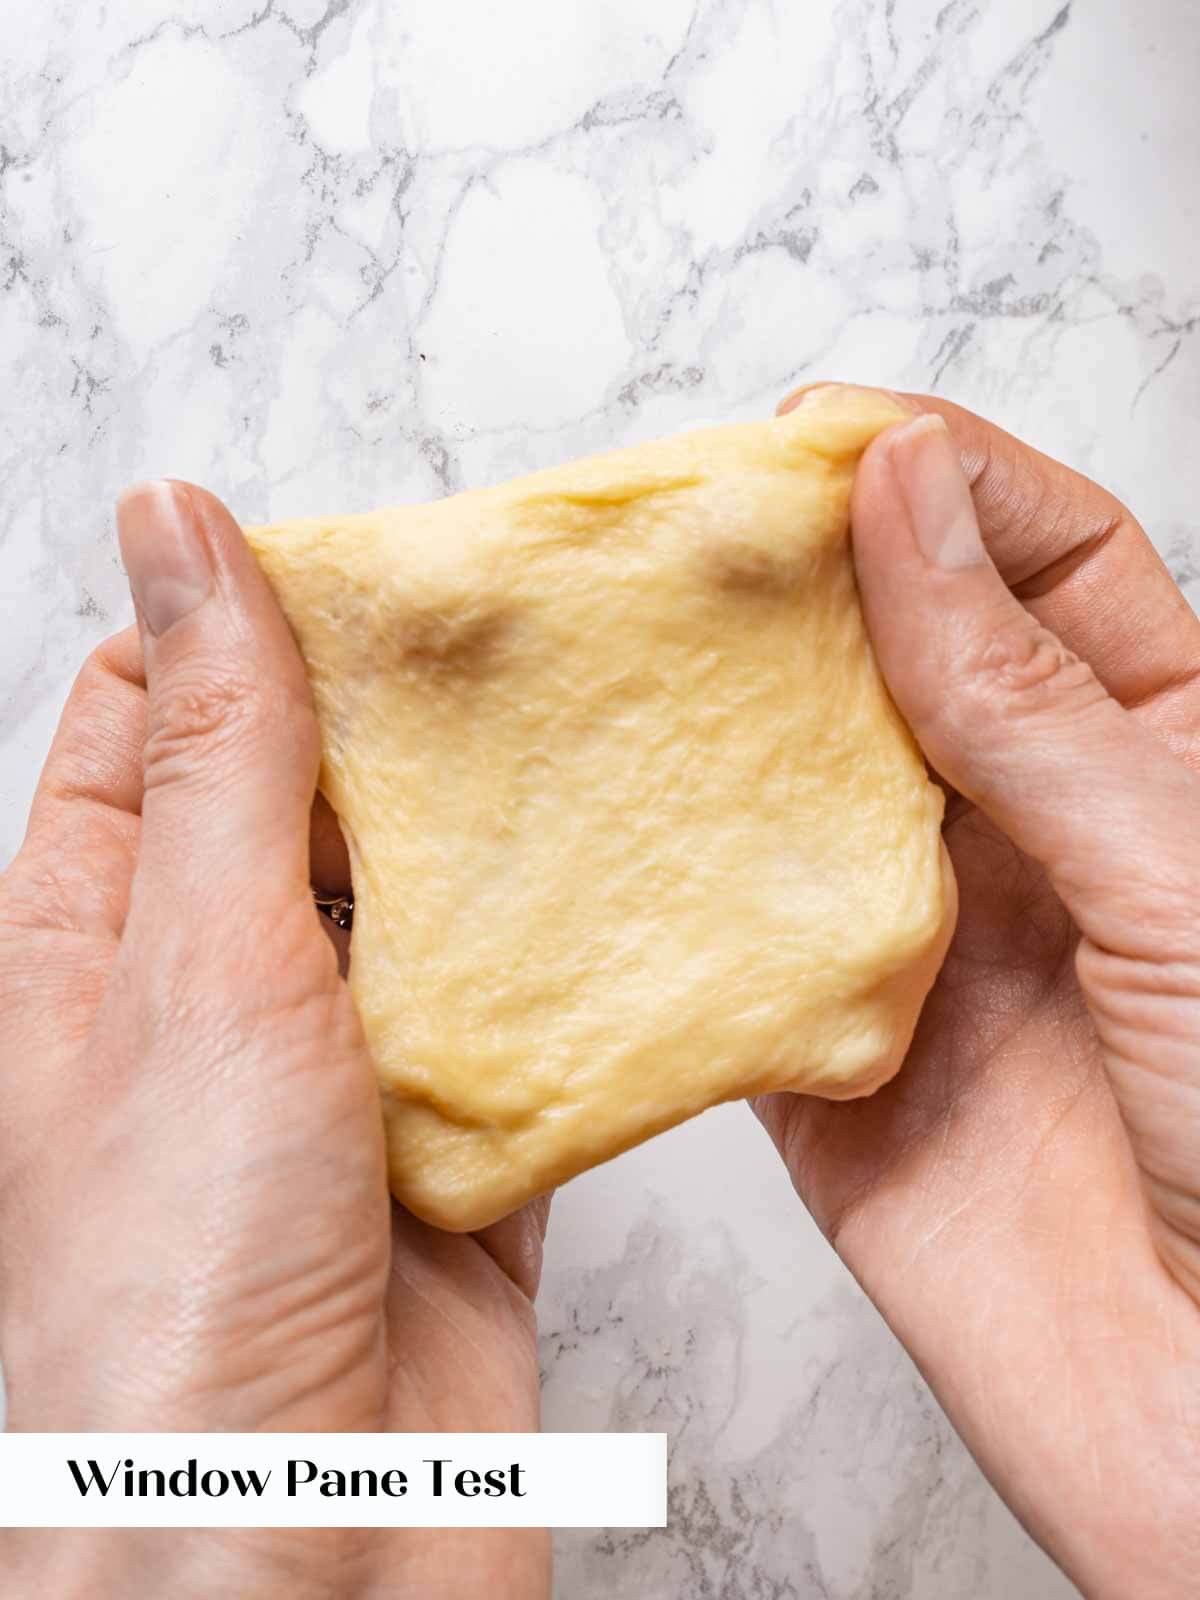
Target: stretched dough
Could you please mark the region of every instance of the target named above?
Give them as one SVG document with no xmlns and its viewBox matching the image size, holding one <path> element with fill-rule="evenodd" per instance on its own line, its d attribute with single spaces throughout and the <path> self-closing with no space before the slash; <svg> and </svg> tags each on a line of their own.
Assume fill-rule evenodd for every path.
<svg viewBox="0 0 1200 1600">
<path fill-rule="evenodd" d="M 341 820 L 351 853 L 356 904 L 350 979 L 381 1083 L 393 1193 L 418 1216 L 455 1231 L 487 1225 L 538 1193 L 717 1102 L 781 1087 L 837 1098 L 868 1094 L 896 1072 L 953 929 L 955 885 L 940 839 L 942 800 L 882 683 L 864 632 L 847 539 L 849 490 L 860 452 L 900 414 L 887 399 L 831 388 L 782 418 L 670 438 L 429 505 L 279 524 L 247 533 L 307 659 L 323 737 L 322 787 Z"/>
</svg>

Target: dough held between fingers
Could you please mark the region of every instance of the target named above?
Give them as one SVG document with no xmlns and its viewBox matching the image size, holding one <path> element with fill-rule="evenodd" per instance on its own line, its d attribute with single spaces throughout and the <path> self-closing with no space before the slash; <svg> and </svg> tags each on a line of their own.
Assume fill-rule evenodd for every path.
<svg viewBox="0 0 1200 1600">
<path fill-rule="evenodd" d="M 482 1227 L 542 1191 L 717 1102 L 780 1087 L 837 1098 L 868 1094 L 896 1072 L 953 930 L 955 887 L 940 835 L 942 797 L 885 690 L 864 632 L 847 533 L 851 479 L 865 445 L 904 414 L 880 396 L 831 388 L 782 418 L 672 437 L 431 504 L 252 528 L 247 535 L 297 635 L 311 678 L 323 739 L 322 783 L 351 848 L 356 906 L 350 979 L 380 1079 L 394 1195 L 420 1217 L 455 1231 Z"/>
</svg>

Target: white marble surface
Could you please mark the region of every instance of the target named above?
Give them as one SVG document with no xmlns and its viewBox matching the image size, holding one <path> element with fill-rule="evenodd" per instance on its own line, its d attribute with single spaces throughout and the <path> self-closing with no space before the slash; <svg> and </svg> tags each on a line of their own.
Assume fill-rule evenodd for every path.
<svg viewBox="0 0 1200 1600">
<path fill-rule="evenodd" d="M 251 519 L 434 495 L 698 421 L 758 415 L 798 378 L 832 376 L 936 388 L 982 410 L 1107 482 L 1133 503 L 1194 600 L 1200 598 L 1200 457 L 1193 446 L 1200 356 L 1195 163 L 1200 146 L 1200 12 L 1190 0 L 602 0 L 106 0 L 0 1 L 0 572 L 6 608 L 0 640 L 0 858 L 10 853 L 70 676 L 90 646 L 129 617 L 109 506 L 124 481 L 163 472 L 206 481 Z M 742 1108 L 726 1108 L 572 1185 L 557 1201 L 543 1304 L 546 1416 L 551 1427 L 665 1426 L 674 1438 L 672 1525 L 665 1533 L 561 1538 L 559 1592 L 573 1600 L 1008 1600 L 1054 1600 L 1073 1592 L 1019 1531 L 979 1476 L 907 1361 L 794 1202 L 763 1135 Z"/>
</svg>

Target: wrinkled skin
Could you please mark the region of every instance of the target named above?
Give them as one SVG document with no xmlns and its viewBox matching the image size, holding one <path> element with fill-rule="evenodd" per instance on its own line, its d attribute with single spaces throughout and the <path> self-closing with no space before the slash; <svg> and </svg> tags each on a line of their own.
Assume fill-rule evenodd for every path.
<svg viewBox="0 0 1200 1600">
<path fill-rule="evenodd" d="M 935 573 L 913 555 L 886 435 L 869 450 L 855 484 L 854 544 L 863 605 L 883 673 L 936 770 L 952 783 L 945 830 L 962 902 L 956 936 L 900 1076 L 871 1099 L 842 1105 L 777 1095 L 758 1105 L 804 1201 L 916 1360 L 959 1430 L 1002 1494 L 1089 1596 L 1159 1600 L 1200 1593 L 1200 787 L 1200 625 L 1129 513 L 1103 491 L 953 406 L 909 396 L 912 407 L 944 416 L 965 467 L 993 569 Z"/>
<path fill-rule="evenodd" d="M 227 511 L 200 490 L 171 489 L 210 551 L 216 579 L 208 600 L 158 638 L 130 629 L 99 649 L 76 682 L 38 791 L 24 848 L 0 884 L 0 1043 L 5 1112 L 0 1154 L 0 1326 L 13 1428 L 45 1430 L 526 1430 L 538 1426 L 534 1311 L 547 1204 L 536 1205 L 475 1237 L 442 1235 L 389 1204 L 376 1083 L 337 956 L 310 894 L 309 822 L 318 762 L 318 734 L 302 666 L 283 619 Z M 549 1542 L 541 1531 L 260 1531 L 158 1532 L 3 1535 L 3 1560 L 20 1594 L 101 1595 L 333 1597 L 549 1595 Z M 313 831 L 316 879 L 325 883 L 345 869 L 327 811 Z"/>
<path fill-rule="evenodd" d="M 870 448 L 855 489 L 855 556 L 870 631 L 889 686 L 951 792 L 946 829 L 963 908 L 954 944 L 900 1077 L 870 1100 L 842 1105 L 777 1095 L 758 1104 L 803 1197 L 906 1345 L 999 1490 L 1090 1596 L 1172 1600 L 1200 1589 L 1200 879 L 1200 627 L 1129 514 L 1103 492 L 955 407 L 913 398 L 913 409 L 945 416 L 971 483 L 991 563 L 942 570 L 920 556 L 911 461 L 937 443 L 892 432 Z M 537 1420 L 532 1311 L 545 1210 L 533 1208 L 475 1240 L 436 1234 L 388 1206 L 375 1086 L 333 950 L 311 907 L 308 882 L 346 886 L 336 827 L 318 806 L 312 867 L 307 856 L 317 739 L 303 674 L 288 634 L 227 513 L 201 491 L 178 488 L 213 559 L 214 593 L 188 617 L 142 643 L 123 635 L 89 663 L 64 717 L 21 854 L 0 885 L 0 1029 L 6 1118 L 0 1145 L 0 1328 L 17 1428 L 530 1428 Z M 9 1536 L 3 1553 L 26 1593 L 501 1596 L 549 1594 L 547 1542 L 540 1535 L 334 1532 Z"/>
</svg>

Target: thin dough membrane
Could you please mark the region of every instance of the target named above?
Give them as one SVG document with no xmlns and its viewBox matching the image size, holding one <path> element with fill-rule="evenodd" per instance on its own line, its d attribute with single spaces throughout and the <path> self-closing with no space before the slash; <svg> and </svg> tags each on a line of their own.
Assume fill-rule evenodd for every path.
<svg viewBox="0 0 1200 1600">
<path fill-rule="evenodd" d="M 720 1101 L 781 1087 L 837 1099 L 870 1093 L 897 1071 L 954 926 L 955 884 L 940 837 L 942 798 L 884 687 L 864 632 L 847 536 L 853 470 L 870 439 L 903 416 L 885 397 L 829 388 L 780 419 L 685 434 L 431 504 L 253 528 L 247 535 L 291 623 L 307 663 L 323 737 L 322 787 L 348 835 L 356 903 L 350 979 L 381 1084 L 393 1193 L 416 1214 L 449 1230 L 477 1229 L 579 1172 Z"/>
</svg>

